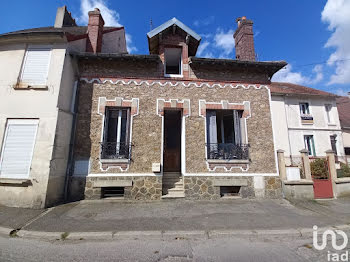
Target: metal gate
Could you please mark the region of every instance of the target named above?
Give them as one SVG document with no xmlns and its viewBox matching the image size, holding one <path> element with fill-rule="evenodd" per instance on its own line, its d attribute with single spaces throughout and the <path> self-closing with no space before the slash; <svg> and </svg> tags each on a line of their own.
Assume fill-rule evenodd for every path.
<svg viewBox="0 0 350 262">
<path fill-rule="evenodd" d="M 330 173 L 329 168 L 329 161 L 327 157 L 323 158 L 310 158 L 311 172 L 312 178 L 314 183 L 313 186 L 314 192 L 314 196 L 316 199 L 325 198 L 333 198 L 333 193 L 332 182 Z"/>
</svg>

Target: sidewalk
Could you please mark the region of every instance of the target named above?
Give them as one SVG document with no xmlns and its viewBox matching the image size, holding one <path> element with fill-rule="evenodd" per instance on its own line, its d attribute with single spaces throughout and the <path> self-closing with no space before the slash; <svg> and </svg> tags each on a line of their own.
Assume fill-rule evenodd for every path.
<svg viewBox="0 0 350 262">
<path fill-rule="evenodd" d="M 103 235 L 113 235 L 117 232 L 121 233 L 132 232 L 145 232 L 145 234 L 152 232 L 190 232 L 207 232 L 211 231 L 232 232 L 259 232 L 267 232 L 273 230 L 277 232 L 298 232 L 302 229 L 309 229 L 310 233 L 314 224 L 320 228 L 324 227 L 341 225 L 345 228 L 350 225 L 350 198 L 316 201 L 299 201 L 292 204 L 285 200 L 250 200 L 244 199 L 209 201 L 197 201 L 181 200 L 142 202 L 97 201 L 93 202 L 84 201 L 67 204 L 46 210 L 35 210 L 4 207 L 0 205 L 0 227 L 19 229 L 23 237 L 33 231 L 40 238 L 40 231 L 56 237 L 59 232 L 67 232 L 66 236 L 75 232 L 81 233 L 98 232 Z"/>
</svg>

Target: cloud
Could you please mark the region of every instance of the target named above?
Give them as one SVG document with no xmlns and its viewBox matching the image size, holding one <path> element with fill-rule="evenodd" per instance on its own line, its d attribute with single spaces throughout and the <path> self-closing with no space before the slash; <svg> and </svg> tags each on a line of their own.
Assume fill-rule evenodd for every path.
<svg viewBox="0 0 350 262">
<path fill-rule="evenodd" d="M 343 89 L 339 88 L 337 89 L 334 91 L 333 91 L 336 95 L 343 96 L 348 96 L 348 91 L 347 91 Z"/>
<path fill-rule="evenodd" d="M 113 26 L 118 27 L 122 26 L 119 21 L 120 20 L 120 16 L 118 12 L 112 9 L 107 6 L 107 1 L 103 0 L 81 0 L 80 9 L 80 15 L 78 19 L 78 21 L 84 24 L 88 24 L 88 12 L 96 8 L 100 9 L 102 15 L 105 22 L 105 26 Z M 125 36 L 126 38 L 127 48 L 130 53 L 133 52 L 137 51 L 137 48 L 133 45 L 132 41 L 132 37 L 131 35 L 126 33 Z"/>
<path fill-rule="evenodd" d="M 318 83 L 323 80 L 323 69 L 322 65 L 316 65 L 313 69 L 312 71 L 314 75 L 313 77 L 308 76 L 304 76 L 301 72 L 294 72 L 292 71 L 292 67 L 289 63 L 286 67 L 280 70 L 273 76 L 272 81 L 277 82 L 286 82 L 303 85 L 310 85 Z"/>
<path fill-rule="evenodd" d="M 195 20 L 193 23 L 193 25 L 197 27 L 202 26 L 207 26 L 212 23 L 214 22 L 215 18 L 214 16 L 210 16 L 204 19 L 199 20 Z"/>
<path fill-rule="evenodd" d="M 221 57 L 227 57 L 233 52 L 235 45 L 234 39 L 233 36 L 234 32 L 233 30 L 229 30 L 226 32 L 219 28 L 216 33 L 214 37 L 214 43 L 215 47 L 221 50 L 220 58 Z"/>
<path fill-rule="evenodd" d="M 205 50 L 209 45 L 210 43 L 208 41 L 204 41 L 206 42 L 201 43 L 198 48 L 197 52 L 197 56 L 201 57 Z"/>
<path fill-rule="evenodd" d="M 331 75 L 330 80 L 328 84 L 345 84 L 350 83 L 350 24 L 350 0 L 328 0 L 321 15 L 322 21 L 329 24 L 328 29 L 333 32 L 325 45 L 328 48 L 332 47 L 336 49 L 330 56 L 328 60 L 328 66 L 335 66 L 335 73 Z"/>
</svg>

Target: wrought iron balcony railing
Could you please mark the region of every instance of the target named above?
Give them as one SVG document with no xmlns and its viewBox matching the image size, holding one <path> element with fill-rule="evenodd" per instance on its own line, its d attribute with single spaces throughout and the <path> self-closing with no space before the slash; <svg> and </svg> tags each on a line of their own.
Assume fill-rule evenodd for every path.
<svg viewBox="0 0 350 262">
<path fill-rule="evenodd" d="M 106 142 L 102 142 L 101 145 L 101 159 L 130 159 L 131 153 L 131 148 L 132 144 L 130 143 L 124 143 Z"/>
<path fill-rule="evenodd" d="M 209 143 L 211 144 L 207 144 L 207 155 L 208 159 L 227 160 L 249 160 L 249 146 L 248 144 L 244 144 L 238 145 L 231 143 Z"/>
</svg>

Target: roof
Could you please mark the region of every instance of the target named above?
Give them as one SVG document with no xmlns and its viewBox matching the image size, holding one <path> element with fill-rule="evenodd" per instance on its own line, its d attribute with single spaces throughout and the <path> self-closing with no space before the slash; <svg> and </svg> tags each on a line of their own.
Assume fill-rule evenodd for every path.
<svg viewBox="0 0 350 262">
<path fill-rule="evenodd" d="M 316 89 L 304 86 L 290 83 L 278 82 L 272 82 L 270 86 L 271 93 L 275 94 L 290 95 L 306 95 L 311 96 L 309 95 L 319 96 L 336 97 L 336 95 L 334 94 L 323 91 Z"/>
<path fill-rule="evenodd" d="M 98 59 L 119 60 L 124 60 L 141 61 L 156 62 L 160 62 L 160 59 L 158 55 L 138 55 L 125 53 L 125 54 L 102 53 L 98 53 L 82 52 L 77 52 L 71 51 L 70 54 L 71 55 L 79 59 Z"/>
<path fill-rule="evenodd" d="M 282 68 L 288 64 L 284 61 L 246 61 L 230 59 L 205 58 L 191 57 L 189 59 L 189 64 L 190 62 L 193 66 L 200 65 L 205 65 L 218 67 L 219 66 L 228 66 L 231 68 L 250 68 L 259 71 L 267 72 L 270 77 L 275 73 Z"/>
<path fill-rule="evenodd" d="M 349 97 L 339 96 L 341 97 L 337 97 L 336 102 L 339 115 L 340 122 L 342 127 L 345 128 L 350 128 L 350 99 Z"/>
<path fill-rule="evenodd" d="M 69 26 L 58 28 L 51 26 L 49 27 L 43 27 L 35 28 L 20 30 L 17 31 L 0 34 L 0 38 L 3 37 L 32 34 L 50 34 L 55 33 L 60 34 L 67 33 L 73 35 L 82 35 L 86 34 L 87 30 L 87 26 Z M 109 32 L 113 30 L 123 29 L 123 27 L 104 27 L 104 31 L 105 33 Z"/>
<path fill-rule="evenodd" d="M 174 17 L 175 18 L 173 18 L 166 22 L 149 32 L 147 34 L 148 37 L 151 38 L 157 35 L 166 29 L 173 25 L 175 25 L 182 29 L 184 31 L 198 41 L 202 40 L 201 39 L 201 37 L 191 29 L 180 21 Z"/>
</svg>

